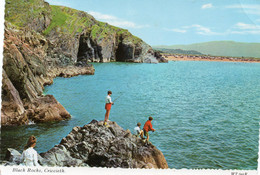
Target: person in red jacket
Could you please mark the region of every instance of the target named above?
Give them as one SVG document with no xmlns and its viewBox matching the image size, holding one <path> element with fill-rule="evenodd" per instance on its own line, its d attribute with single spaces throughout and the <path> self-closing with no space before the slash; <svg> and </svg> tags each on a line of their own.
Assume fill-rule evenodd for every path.
<svg viewBox="0 0 260 175">
<path fill-rule="evenodd" d="M 155 129 L 153 129 L 151 122 L 153 120 L 153 116 L 152 118 L 150 115 L 149 120 L 147 120 L 143 128 L 144 134 L 144 136 L 148 137 L 146 138 L 146 142 L 149 143 L 149 136 L 148 132 L 151 131 L 153 131 L 154 133 Z"/>
</svg>

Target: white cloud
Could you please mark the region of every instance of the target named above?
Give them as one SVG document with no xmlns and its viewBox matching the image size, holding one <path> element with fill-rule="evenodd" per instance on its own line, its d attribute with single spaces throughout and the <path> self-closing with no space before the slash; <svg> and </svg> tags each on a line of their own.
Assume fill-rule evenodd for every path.
<svg viewBox="0 0 260 175">
<path fill-rule="evenodd" d="M 254 4 L 235 4 L 226 6 L 224 7 L 228 8 L 233 8 L 242 9 L 240 8 L 249 9 L 259 9 L 260 7 L 260 5 Z"/>
<path fill-rule="evenodd" d="M 205 35 L 220 35 L 224 34 L 222 33 L 213 32 L 210 28 L 202 26 L 203 25 L 194 24 L 190 26 L 185 26 L 182 28 L 191 29 L 195 29 L 198 34 Z"/>
<path fill-rule="evenodd" d="M 200 35 L 212 36 L 213 35 L 228 35 L 232 34 L 243 35 L 247 34 L 252 35 L 259 35 L 260 33 L 260 25 L 251 24 L 247 24 L 242 22 L 237 22 L 239 23 L 234 24 L 232 28 L 224 31 L 222 32 L 217 32 L 213 31 L 209 28 L 198 24 L 194 24 L 189 26 L 183 26 L 177 29 L 178 28 L 172 29 L 166 29 L 164 30 L 181 33 L 195 32 Z"/>
<path fill-rule="evenodd" d="M 208 4 L 201 5 L 203 6 L 200 8 L 205 9 L 212 8 L 214 6 L 210 3 Z"/>
<path fill-rule="evenodd" d="M 253 30 L 249 31 L 230 31 L 230 34 L 236 34 L 243 35 L 248 34 L 259 35 L 260 33 L 260 31 L 258 30 Z"/>
<path fill-rule="evenodd" d="M 173 28 L 175 29 L 169 29 L 165 28 L 165 30 L 170 31 L 181 33 L 186 33 L 187 31 L 188 30 Z"/>
<path fill-rule="evenodd" d="M 214 32 L 211 31 L 210 28 L 209 28 L 196 24 L 195 24 L 190 27 L 196 28 L 197 32 L 200 34 L 206 35 L 210 35 L 214 33 Z"/>
<path fill-rule="evenodd" d="M 231 5 L 225 6 L 225 8 L 234 9 L 238 9 L 240 13 L 243 13 L 256 15 L 260 15 L 260 5 L 258 4 L 235 4 Z"/>
<path fill-rule="evenodd" d="M 73 6 L 70 4 L 70 3 L 57 0 L 47 0 L 45 1 L 52 5 L 59 5 L 69 7 Z"/>
<path fill-rule="evenodd" d="M 102 14 L 98 12 L 90 11 L 91 12 L 87 12 L 96 18 L 98 19 L 105 20 L 115 20 L 118 18 L 110 15 Z"/>
<path fill-rule="evenodd" d="M 101 20 L 101 21 L 109 23 L 111 25 L 112 25 L 124 28 L 145 28 L 150 26 L 148 25 L 139 25 L 133 22 L 124 20 L 114 16 L 100 13 L 99 12 L 89 11 L 91 12 L 87 12 L 96 18 L 97 20 Z"/>
<path fill-rule="evenodd" d="M 235 30 L 230 32 L 230 33 L 235 34 L 258 34 L 256 35 L 260 34 L 260 25 L 249 24 L 245 24 L 245 23 L 240 22 L 236 24 L 235 24 L 234 28 Z"/>
<path fill-rule="evenodd" d="M 221 33 L 213 32 L 210 28 L 202 26 L 203 25 L 194 24 L 193 25 L 187 26 L 183 26 L 179 28 L 169 29 L 165 28 L 164 30 L 175 32 L 181 33 L 185 33 L 194 31 L 198 34 L 203 35 L 224 35 L 224 33 Z"/>
<path fill-rule="evenodd" d="M 260 26 L 258 25 L 251 24 L 247 24 L 240 22 L 235 25 L 235 26 L 240 29 L 245 29 L 256 30 L 260 30 Z"/>
<path fill-rule="evenodd" d="M 178 29 L 172 29 L 172 31 L 173 31 L 181 33 L 186 33 L 187 31 L 186 30 Z"/>
</svg>

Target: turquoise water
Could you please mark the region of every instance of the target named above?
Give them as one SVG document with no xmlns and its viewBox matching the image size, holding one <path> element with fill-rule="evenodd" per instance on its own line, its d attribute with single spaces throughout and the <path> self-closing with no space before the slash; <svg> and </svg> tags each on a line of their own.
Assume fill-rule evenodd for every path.
<svg viewBox="0 0 260 175">
<path fill-rule="evenodd" d="M 180 61 L 166 64 L 144 64 L 122 63 L 100 63 L 94 64 L 96 71 L 94 76 L 80 76 L 69 78 L 55 78 L 54 84 L 45 88 L 45 94 L 52 94 L 73 116 L 71 120 L 57 123 L 35 125 L 16 127 L 2 127 L 2 151 L 8 147 L 12 147 L 21 150 L 30 134 L 34 134 L 38 138 L 37 151 L 44 152 L 50 149 L 69 133 L 74 126 L 82 126 L 94 119 L 103 121 L 105 112 L 104 105 L 105 96 L 108 90 L 113 91 L 112 100 L 120 96 L 111 109 L 110 120 L 115 121 L 123 128 L 133 130 L 137 122 L 144 124 L 150 115 L 154 117 L 153 124 L 156 131 L 150 134 L 150 141 L 162 151 L 170 167 L 178 169 L 183 168 L 246 169 L 257 169 L 258 138 L 260 115 L 260 63 L 202 62 Z"/>
</svg>

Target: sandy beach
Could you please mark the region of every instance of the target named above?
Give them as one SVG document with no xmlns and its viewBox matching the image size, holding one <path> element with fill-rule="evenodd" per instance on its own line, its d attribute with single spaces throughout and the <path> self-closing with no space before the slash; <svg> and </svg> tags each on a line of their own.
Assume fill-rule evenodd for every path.
<svg viewBox="0 0 260 175">
<path fill-rule="evenodd" d="M 225 58 L 219 57 L 198 57 L 182 56 L 163 56 L 169 61 L 210 61 L 227 62 L 253 62 L 260 63 L 260 59 L 258 60 L 243 59 L 239 59 L 224 57 Z"/>
</svg>

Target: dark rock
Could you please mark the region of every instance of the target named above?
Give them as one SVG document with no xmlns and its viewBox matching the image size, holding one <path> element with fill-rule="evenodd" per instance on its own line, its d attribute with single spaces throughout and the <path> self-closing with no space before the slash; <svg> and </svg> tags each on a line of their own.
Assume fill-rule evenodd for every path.
<svg viewBox="0 0 260 175">
<path fill-rule="evenodd" d="M 51 95 L 47 95 L 38 98 L 29 103 L 30 104 L 31 103 L 34 105 L 31 105 L 32 109 L 30 107 L 26 112 L 27 116 L 30 120 L 35 122 L 38 123 L 54 121 L 68 120 L 67 119 L 71 118 L 71 116 L 59 102 Z M 37 106 L 37 108 L 34 108 L 34 106 Z"/>
<path fill-rule="evenodd" d="M 4 160 L 11 162 L 15 164 L 19 164 L 21 159 L 21 155 L 17 150 L 10 148 L 8 148 L 5 156 Z"/>
<path fill-rule="evenodd" d="M 41 163 L 44 165 L 51 166 L 64 166 L 62 167 L 80 166 L 84 163 L 83 162 L 82 160 L 73 158 L 63 145 L 58 145 L 60 146 L 56 146 L 50 150 L 46 153 L 42 153 L 40 154 L 43 158 L 44 160 L 45 161 Z"/>
<path fill-rule="evenodd" d="M 56 146 L 50 150 L 45 153 L 42 153 L 41 155 L 49 165 L 56 166 L 81 166 L 85 163 L 93 167 L 108 167 L 137 168 L 168 168 L 167 163 L 162 153 L 156 147 L 152 145 L 148 146 L 144 146 L 142 140 L 131 134 L 129 130 L 126 131 L 124 130 L 114 122 L 110 121 L 107 123 L 111 126 L 108 128 L 102 125 L 98 125 L 103 121 L 97 122 L 96 120 L 92 120 L 90 123 L 82 127 L 74 127 L 69 135 L 62 139 L 59 145 Z"/>
<path fill-rule="evenodd" d="M 145 146 L 141 140 L 141 139 L 131 134 L 129 130 L 125 131 L 114 122 L 109 121 L 110 128 L 118 134 L 114 136 L 110 129 L 102 125 L 98 125 L 103 121 L 98 122 L 93 122 L 81 127 L 74 127 L 70 133 L 66 137 L 61 140 L 60 144 L 55 146 L 45 153 L 41 153 L 38 157 L 39 164 L 45 166 L 57 166 L 68 167 L 89 166 L 93 167 L 134 168 L 168 168 L 167 163 L 161 151 L 160 151 L 153 145 Z M 16 165 L 20 164 L 20 160 L 21 154 L 16 150 L 9 148 L 6 154 L 4 165 Z"/>
<path fill-rule="evenodd" d="M 3 162 L 1 163 L 6 166 L 9 165 L 20 165 L 22 163 L 21 160 L 21 155 L 22 157 L 21 153 L 14 149 L 10 148 L 8 148 Z M 41 165 L 47 165 L 45 158 L 44 160 L 38 153 L 38 163 Z"/>
<path fill-rule="evenodd" d="M 98 121 L 94 119 L 88 124 L 94 124 L 98 123 Z"/>
<path fill-rule="evenodd" d="M 162 63 L 168 63 L 168 60 L 162 56 L 162 55 L 159 51 L 155 51 L 154 54 L 154 55 L 159 62 Z"/>
</svg>

